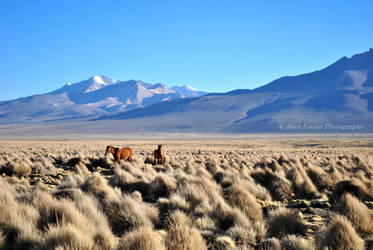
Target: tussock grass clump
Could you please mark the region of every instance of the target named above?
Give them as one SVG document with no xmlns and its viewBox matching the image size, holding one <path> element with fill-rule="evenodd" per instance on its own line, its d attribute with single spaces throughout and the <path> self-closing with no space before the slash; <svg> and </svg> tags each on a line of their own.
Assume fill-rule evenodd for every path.
<svg viewBox="0 0 373 250">
<path fill-rule="evenodd" d="M 302 237 L 301 237 L 294 235 L 288 235 L 281 239 L 281 247 L 282 249 L 291 250 L 311 250 L 315 249 L 314 245 L 308 240 Z"/>
<path fill-rule="evenodd" d="M 332 200 L 339 200 L 345 193 L 349 193 L 353 195 L 362 201 L 372 201 L 373 197 L 371 193 L 361 181 L 355 180 L 345 180 L 337 183 L 335 186 L 332 198 L 334 199 Z"/>
<path fill-rule="evenodd" d="M 37 224 L 38 229 L 45 231 L 52 225 L 61 225 L 69 223 L 73 223 L 77 221 L 79 217 L 77 211 L 71 202 L 65 200 L 61 201 L 53 199 L 49 193 L 43 192 L 38 192 L 34 201 L 34 205 L 38 210 L 40 215 Z"/>
<path fill-rule="evenodd" d="M 238 225 L 236 225 L 230 228 L 226 231 L 226 234 L 230 236 L 234 240 L 243 244 L 254 244 L 259 240 L 263 239 L 265 235 L 265 226 L 263 222 L 259 222 L 249 226 L 250 227 L 245 227 Z"/>
<path fill-rule="evenodd" d="M 236 225 L 246 228 L 250 226 L 251 224 L 249 220 L 243 213 L 240 209 L 231 207 L 225 203 L 221 202 L 222 203 L 217 204 L 215 209 L 214 209 L 212 217 L 216 219 L 218 227 L 222 229 L 223 230 L 227 230 L 232 227 Z"/>
<path fill-rule="evenodd" d="M 176 211 L 175 213 L 171 214 L 168 220 L 167 232 L 167 236 L 165 241 L 167 249 L 184 250 L 207 250 L 206 244 L 198 230 L 190 226 L 190 221 L 181 211 Z"/>
<path fill-rule="evenodd" d="M 157 196 L 158 197 L 167 197 L 171 194 L 170 193 L 176 190 L 176 184 L 174 180 L 170 178 L 165 175 L 160 175 L 156 177 L 155 177 L 153 181 L 151 183 L 151 190 L 152 194 Z"/>
<path fill-rule="evenodd" d="M 307 173 L 309 177 L 316 186 L 319 191 L 330 190 L 332 189 L 335 183 L 335 178 L 331 178 L 322 168 L 317 166 L 309 165 L 306 170 Z"/>
<path fill-rule="evenodd" d="M 235 242 L 229 237 L 227 236 L 218 236 L 215 240 L 215 248 L 218 249 L 234 249 L 236 246 Z"/>
<path fill-rule="evenodd" d="M 133 161 L 116 163 L 109 157 L 104 157 L 104 150 L 110 142 L 0 142 L 0 168 L 4 175 L 0 175 L 0 249 L 67 249 L 207 249 L 302 249 L 322 248 L 337 249 L 362 249 L 364 243 L 356 232 L 360 233 L 369 249 L 372 244 L 372 226 L 373 168 L 372 147 L 363 145 L 363 140 L 341 143 L 332 141 L 325 143 L 314 142 L 310 143 L 287 141 L 274 144 L 265 142 L 210 141 L 172 141 L 167 147 L 167 163 L 155 166 L 143 162 L 158 142 L 135 141 L 130 144 L 135 153 Z M 331 214 L 330 222 L 325 217 L 332 209 L 341 217 Z M 23 164 L 32 171 L 16 169 Z M 315 232 L 322 227 L 321 231 L 315 239 Z"/>
<path fill-rule="evenodd" d="M 281 245 L 279 239 L 275 238 L 270 238 L 260 241 L 257 247 L 258 250 L 281 250 Z"/>
<path fill-rule="evenodd" d="M 141 227 L 124 235 L 120 240 L 119 245 L 117 249 L 120 250 L 143 250 L 147 249 L 158 250 L 164 250 L 166 249 L 164 245 L 162 237 L 157 233 L 153 231 L 150 227 Z"/>
<path fill-rule="evenodd" d="M 5 239 L 4 232 L 3 234 L 2 230 L 0 230 L 0 249 L 5 249 L 5 243 L 6 245 Z"/>
<path fill-rule="evenodd" d="M 266 170 L 257 169 L 259 170 L 257 170 L 251 174 L 252 178 L 257 182 L 268 189 L 273 199 L 280 201 L 286 200 L 290 199 L 293 195 L 291 186 L 288 181 L 282 178 L 275 174 L 270 170 L 266 169 Z"/>
<path fill-rule="evenodd" d="M 54 249 L 58 248 L 67 249 L 93 249 L 94 243 L 90 237 L 79 230 L 74 225 L 70 224 L 61 225 L 49 228 L 49 229 L 45 237 L 44 246 L 45 249 Z"/>
<path fill-rule="evenodd" d="M 255 197 L 247 191 L 246 190 L 243 185 L 234 185 L 228 189 L 226 193 L 227 193 L 226 196 L 228 201 L 231 205 L 236 207 L 242 210 L 249 219 L 254 222 L 259 221 L 262 219 L 262 210 L 261 206 L 257 203 Z"/>
<path fill-rule="evenodd" d="M 253 195 L 258 199 L 264 201 L 270 201 L 272 200 L 271 196 L 266 188 L 258 184 L 250 177 L 251 180 L 249 182 L 248 180 L 234 181 L 239 185 L 243 185 L 246 190 Z"/>
<path fill-rule="evenodd" d="M 85 192 L 95 196 L 99 198 L 99 199 L 103 199 L 107 197 L 110 197 L 115 196 L 114 191 L 110 186 L 108 186 L 107 182 L 100 174 L 96 173 L 92 174 L 94 175 L 89 175 L 81 186 L 81 189 Z"/>
<path fill-rule="evenodd" d="M 295 168 L 291 170 L 290 175 L 292 180 L 292 184 L 295 195 L 299 198 L 311 199 L 315 197 L 318 193 L 316 188 L 305 172 L 302 166 L 298 166 L 298 168 Z"/>
<path fill-rule="evenodd" d="M 347 218 L 343 216 L 339 215 L 332 215 L 330 223 L 322 230 L 318 234 L 316 238 L 316 245 L 318 249 L 352 249 L 361 250 L 365 249 L 365 243 L 356 232 L 351 224 Z"/>
<path fill-rule="evenodd" d="M 361 232 L 368 233 L 373 233 L 373 215 L 365 205 L 364 203 L 360 202 L 357 198 L 352 195 L 347 193 L 347 194 L 343 195 L 336 205 L 335 210 L 349 219 L 357 230 Z"/>
<path fill-rule="evenodd" d="M 108 221 L 114 234 L 118 236 L 122 236 L 126 232 L 128 232 L 140 227 L 146 226 L 151 227 L 152 223 L 146 212 L 140 204 L 130 196 L 126 196 L 119 200 L 111 200 L 105 201 L 104 207 L 104 211 L 107 217 L 108 217 Z"/>
<path fill-rule="evenodd" d="M 270 213 L 269 217 L 267 233 L 268 237 L 282 237 L 288 234 L 305 235 L 307 230 L 307 226 L 303 219 L 299 216 L 296 212 L 286 208 L 279 208 L 279 209 Z"/>
<path fill-rule="evenodd" d="M 27 175 L 31 174 L 31 167 L 27 164 L 23 162 L 10 162 L 5 165 L 3 165 L 0 169 L 0 174 L 4 174 L 3 173 L 9 176 L 13 176 L 13 175 L 18 177 L 25 176 L 29 176 Z"/>
</svg>

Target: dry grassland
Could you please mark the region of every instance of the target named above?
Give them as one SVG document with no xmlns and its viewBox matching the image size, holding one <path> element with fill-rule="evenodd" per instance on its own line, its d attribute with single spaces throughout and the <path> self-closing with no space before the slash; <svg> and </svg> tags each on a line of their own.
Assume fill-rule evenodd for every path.
<svg viewBox="0 0 373 250">
<path fill-rule="evenodd" d="M 151 141 L 1 141 L 0 149 L 0 249 L 6 249 L 207 249 L 370 249 L 373 245 L 373 140 L 275 140 L 266 139 L 245 141 Z M 134 153 L 133 162 L 114 163 L 112 156 L 104 157 L 106 145 L 133 147 Z M 152 153 L 159 143 L 163 143 L 167 161 L 162 165 L 152 166 Z"/>
</svg>

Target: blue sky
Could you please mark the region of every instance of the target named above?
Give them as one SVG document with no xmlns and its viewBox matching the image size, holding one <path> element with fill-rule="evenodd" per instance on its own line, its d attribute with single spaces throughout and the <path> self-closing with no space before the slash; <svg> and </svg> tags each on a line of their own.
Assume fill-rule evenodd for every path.
<svg viewBox="0 0 373 250">
<path fill-rule="evenodd" d="M 254 88 L 285 75 L 294 75 L 320 69 L 342 57 L 366 51 L 373 46 L 373 0 L 347 1 L 336 0 L 292 1 L 250 1 L 246 0 L 222 1 L 216 0 L 160 1 L 101 1 L 1 0 L 0 8 L 0 101 L 50 91 L 60 87 L 67 82 L 75 82 L 86 79 L 94 75 L 105 75 L 119 80 L 138 79 L 152 83 L 162 82 L 168 85 L 188 84 L 205 91 L 223 92 L 239 88 Z"/>
</svg>

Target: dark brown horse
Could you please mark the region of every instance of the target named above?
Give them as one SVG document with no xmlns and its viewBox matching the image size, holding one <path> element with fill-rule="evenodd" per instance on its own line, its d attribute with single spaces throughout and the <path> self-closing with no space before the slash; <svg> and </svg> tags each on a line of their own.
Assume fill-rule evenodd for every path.
<svg viewBox="0 0 373 250">
<path fill-rule="evenodd" d="M 155 164 L 163 164 L 164 162 L 164 155 L 162 151 L 162 145 L 158 145 L 158 149 L 154 150 L 154 160 Z"/>
<path fill-rule="evenodd" d="M 130 161 L 132 161 L 132 153 L 133 151 L 131 147 L 127 147 L 121 148 L 121 149 L 110 146 L 107 146 L 105 154 L 106 157 L 106 155 L 111 153 L 113 155 L 116 162 L 120 163 L 121 158 L 122 159 Z"/>
</svg>

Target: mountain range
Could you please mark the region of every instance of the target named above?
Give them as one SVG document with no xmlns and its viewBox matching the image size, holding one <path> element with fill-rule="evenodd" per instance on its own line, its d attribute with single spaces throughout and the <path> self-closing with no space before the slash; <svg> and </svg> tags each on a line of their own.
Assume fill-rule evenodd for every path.
<svg viewBox="0 0 373 250">
<path fill-rule="evenodd" d="M 117 128 L 121 131 L 131 131 L 135 132 L 148 131 L 202 132 L 233 133 L 278 132 L 373 132 L 373 110 L 373 48 L 368 51 L 348 58 L 343 57 L 326 68 L 302 75 L 282 77 L 256 89 L 241 89 L 223 93 L 207 93 L 198 91 L 191 86 L 174 87 L 170 88 L 161 84 L 149 84 L 134 80 L 123 82 L 101 76 L 97 76 L 75 84 L 69 84 L 55 91 L 42 95 L 38 95 L 0 103 L 0 124 L 21 123 L 53 124 L 53 128 L 57 127 L 63 131 L 73 132 L 82 126 L 87 131 L 95 131 L 105 133 Z"/>
<path fill-rule="evenodd" d="M 192 97 L 198 97 L 207 93 L 197 90 L 190 86 L 175 86 L 170 88 L 162 84 L 151 84 L 140 81 L 131 80 L 127 81 L 120 81 L 104 76 L 95 76 L 86 80 L 74 84 L 68 83 L 63 87 L 49 93 L 31 96 L 3 102 L 0 103 L 0 124 L 22 123 L 46 122 L 92 118 L 99 115 L 112 114 L 146 106 L 164 101 Z"/>
</svg>

